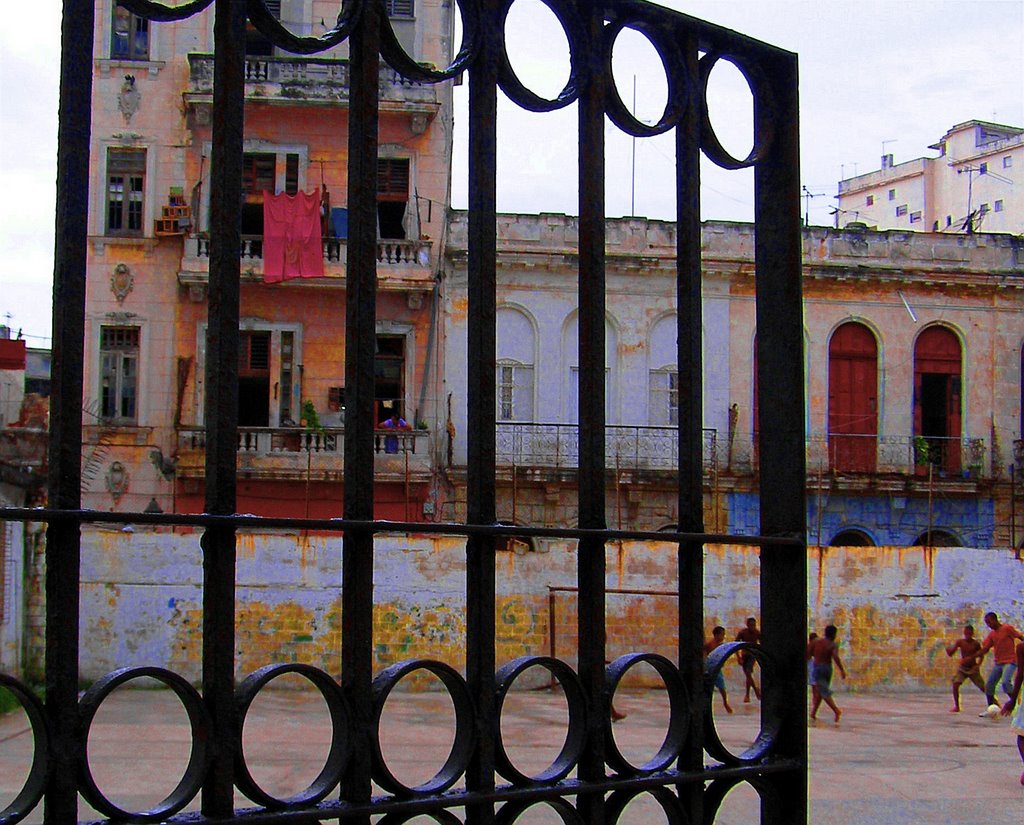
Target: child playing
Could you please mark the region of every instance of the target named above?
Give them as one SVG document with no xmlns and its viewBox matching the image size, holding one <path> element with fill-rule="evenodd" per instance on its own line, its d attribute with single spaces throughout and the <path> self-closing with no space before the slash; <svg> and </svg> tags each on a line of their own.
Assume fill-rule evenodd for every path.
<svg viewBox="0 0 1024 825">
<path fill-rule="evenodd" d="M 725 642 L 725 628 L 721 626 L 717 626 L 713 628 L 713 635 L 711 640 L 707 641 L 704 645 L 703 650 L 705 658 L 716 648 Z M 731 714 L 733 711 L 728 701 L 723 671 L 719 670 L 718 674 L 716 675 L 714 685 L 718 690 L 722 698 L 724 707 L 727 713 Z"/>
<path fill-rule="evenodd" d="M 1024 682 L 1024 641 L 1016 645 L 1015 657 L 1016 669 L 1014 682 L 1008 699 L 1001 710 L 1001 715 L 1008 716 L 1013 713 L 1011 721 L 1011 730 L 1017 734 L 1017 746 L 1023 764 L 1024 762 L 1024 697 L 1022 697 L 1022 682 Z M 1020 783 L 1024 786 L 1024 771 L 1020 778 Z"/>
</svg>

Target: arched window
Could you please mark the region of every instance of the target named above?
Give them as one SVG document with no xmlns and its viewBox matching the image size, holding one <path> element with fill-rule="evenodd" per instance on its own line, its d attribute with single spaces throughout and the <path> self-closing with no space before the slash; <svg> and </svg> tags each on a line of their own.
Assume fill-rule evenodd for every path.
<svg viewBox="0 0 1024 825">
<path fill-rule="evenodd" d="M 961 371 L 962 357 L 959 339 L 951 330 L 937 325 L 924 330 L 916 340 L 914 356 L 914 420 L 915 456 L 920 472 L 925 472 L 928 464 L 939 470 L 956 473 L 961 469 L 961 398 L 962 386 Z"/>
<path fill-rule="evenodd" d="M 520 310 L 510 307 L 502 307 L 497 310 L 496 416 L 499 421 L 516 421 L 529 422 L 534 420 L 534 394 L 535 337 L 533 327 L 528 317 Z"/>
<path fill-rule="evenodd" d="M 876 440 L 878 429 L 877 343 L 871 331 L 864 324 L 849 322 L 839 327 L 832 336 L 829 346 L 828 380 L 829 384 L 828 435 L 830 466 L 834 471 L 873 473 L 876 465 Z"/>
<path fill-rule="evenodd" d="M 837 534 L 828 542 L 828 546 L 836 547 L 853 546 L 875 546 L 875 543 L 867 533 L 861 530 L 852 528 L 843 530 Z"/>
<path fill-rule="evenodd" d="M 959 547 L 963 545 L 960 539 L 953 532 L 942 529 L 931 529 L 933 530 L 922 532 L 909 546 L 942 547 Z"/>
<path fill-rule="evenodd" d="M 674 426 L 678 424 L 679 399 L 678 370 L 676 365 L 677 351 L 677 320 L 674 314 L 660 319 L 651 330 L 649 345 L 649 357 L 650 361 L 647 423 L 654 425 L 670 425 Z"/>
</svg>

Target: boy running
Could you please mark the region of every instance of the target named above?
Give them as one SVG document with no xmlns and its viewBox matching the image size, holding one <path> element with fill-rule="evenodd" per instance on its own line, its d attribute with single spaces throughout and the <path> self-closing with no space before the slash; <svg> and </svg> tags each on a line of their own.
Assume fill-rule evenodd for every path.
<svg viewBox="0 0 1024 825">
<path fill-rule="evenodd" d="M 761 698 L 761 692 L 753 677 L 753 672 L 756 661 L 753 656 L 747 655 L 743 651 L 739 651 L 737 655 L 745 677 L 745 688 L 744 703 L 750 703 L 750 691 L 753 690 L 755 696 L 759 701 Z M 757 627 L 756 618 L 751 617 L 746 620 L 746 626 L 740 630 L 736 637 L 736 641 L 748 643 L 754 645 L 759 645 L 761 632 Z"/>
<path fill-rule="evenodd" d="M 807 657 L 812 661 L 813 673 L 811 720 L 816 720 L 816 715 L 823 700 L 833 712 L 838 725 L 842 712 L 832 698 L 831 683 L 833 661 L 843 679 L 847 678 L 846 671 L 838 654 L 838 646 L 836 642 L 837 630 L 836 625 L 828 625 L 824 631 L 824 638 L 819 638 L 808 644 Z"/>
<path fill-rule="evenodd" d="M 724 643 L 725 639 L 725 628 L 721 626 L 715 626 L 713 629 L 713 635 L 712 639 L 706 642 L 703 647 L 705 659 L 717 647 Z M 719 671 L 715 678 L 714 685 L 718 690 L 722 698 L 724 708 L 728 714 L 734 713 L 728 701 L 723 670 Z"/>
<path fill-rule="evenodd" d="M 951 657 L 959 650 L 961 656 L 957 670 L 952 679 L 953 706 L 949 712 L 958 714 L 961 710 L 960 703 L 960 686 L 966 681 L 972 681 L 984 695 L 985 691 L 985 684 L 980 672 L 980 661 L 978 656 L 982 646 L 974 637 L 974 627 L 968 624 L 963 629 L 963 637 L 945 647 L 947 655 Z"/>
</svg>

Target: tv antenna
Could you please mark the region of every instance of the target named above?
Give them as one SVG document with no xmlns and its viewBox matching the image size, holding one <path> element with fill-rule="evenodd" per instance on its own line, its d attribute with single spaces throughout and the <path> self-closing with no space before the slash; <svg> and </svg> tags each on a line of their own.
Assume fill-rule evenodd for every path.
<svg viewBox="0 0 1024 825">
<path fill-rule="evenodd" d="M 804 226 L 809 226 L 809 205 L 812 198 L 824 196 L 824 193 L 812 193 L 806 185 L 802 185 L 803 194 L 802 196 L 805 200 L 805 205 Z"/>
</svg>

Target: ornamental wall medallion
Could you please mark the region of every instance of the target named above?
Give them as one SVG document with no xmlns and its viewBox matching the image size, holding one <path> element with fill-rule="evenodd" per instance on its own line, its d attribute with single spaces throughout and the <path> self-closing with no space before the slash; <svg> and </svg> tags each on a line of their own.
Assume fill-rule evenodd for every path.
<svg viewBox="0 0 1024 825">
<path fill-rule="evenodd" d="M 116 299 L 119 303 L 123 302 L 127 296 L 132 290 L 134 281 L 134 277 L 127 265 L 123 263 L 120 263 L 115 266 L 110 281 L 111 290 Z"/>
<path fill-rule="evenodd" d="M 125 75 L 123 82 L 118 95 L 118 107 L 125 119 L 125 123 L 129 123 L 133 115 L 138 111 L 141 101 L 141 94 L 137 86 L 133 75 Z"/>
<path fill-rule="evenodd" d="M 112 497 L 116 503 L 127 491 L 129 484 L 129 473 L 126 467 L 120 461 L 113 461 L 106 474 L 106 486 Z"/>
</svg>

